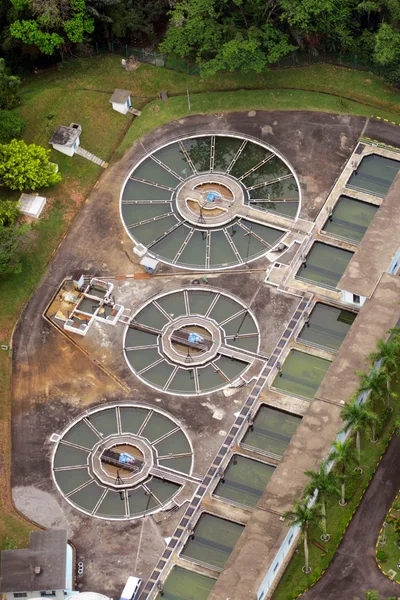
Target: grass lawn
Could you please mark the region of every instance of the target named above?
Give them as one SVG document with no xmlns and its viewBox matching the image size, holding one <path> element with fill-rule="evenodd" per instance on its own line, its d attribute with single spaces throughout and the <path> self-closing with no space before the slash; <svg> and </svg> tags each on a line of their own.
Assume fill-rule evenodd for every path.
<svg viewBox="0 0 400 600">
<path fill-rule="evenodd" d="M 146 105 L 140 118 L 135 120 L 115 154 L 115 158 L 121 158 L 124 152 L 140 137 L 153 129 L 173 120 L 197 113 L 218 113 L 226 111 L 265 110 L 303 110 L 350 114 L 369 117 L 373 112 L 371 107 L 349 100 L 317 92 L 278 89 L 274 90 L 241 90 L 227 93 L 215 92 L 196 94 L 191 94 L 191 111 L 188 110 L 187 100 L 185 96 L 173 97 L 166 102 L 156 100 Z M 380 116 L 394 121 L 400 119 L 400 113 L 380 111 Z M 400 112 L 400 103 L 398 109 Z"/>
<path fill-rule="evenodd" d="M 81 146 L 109 162 L 112 156 L 118 158 L 139 137 L 155 127 L 189 114 L 185 95 L 187 85 L 191 94 L 192 112 L 212 113 L 229 110 L 274 109 L 300 109 L 364 115 L 377 114 L 400 122 L 400 93 L 385 84 L 372 74 L 329 65 L 322 65 L 270 71 L 258 75 L 250 74 L 227 73 L 204 79 L 144 64 L 132 73 L 121 68 L 121 57 L 109 55 L 71 61 L 57 69 L 49 69 L 24 80 L 21 87 L 22 104 L 15 110 L 28 121 L 23 139 L 48 147 L 48 142 L 57 125 L 79 122 L 82 126 Z M 70 158 L 52 151 L 51 159 L 58 163 L 63 177 L 62 183 L 44 192 L 48 200 L 46 214 L 32 228 L 32 245 L 23 258 L 23 272 L 0 282 L 0 343 L 9 345 L 12 331 L 22 309 L 37 286 L 52 253 L 103 170 L 80 156 Z M 25 545 L 31 525 L 24 523 L 12 508 L 9 485 L 10 457 L 11 366 L 9 354 L 3 351 L 0 356 L 0 547 Z M 145 107 L 141 116 L 132 123 L 132 117 L 113 112 L 108 100 L 116 87 L 132 90 L 132 104 L 139 109 Z M 156 100 L 161 89 L 166 89 L 171 97 L 166 103 Z M 17 198 L 19 194 L 1 189 L 0 198 Z"/>
<path fill-rule="evenodd" d="M 362 475 L 352 471 L 346 485 L 346 497 L 349 503 L 344 507 L 339 506 L 337 497 L 327 505 L 328 531 L 332 536 L 328 543 L 321 542 L 320 537 L 322 532 L 318 525 L 311 525 L 310 530 L 310 564 L 312 571 L 309 575 L 305 575 L 301 570 L 304 564 L 303 542 L 301 541 L 282 578 L 272 600 L 291 600 L 295 598 L 307 589 L 320 578 L 322 573 L 327 567 L 334 554 L 352 515 L 361 500 L 363 491 L 368 484 L 374 472 L 376 466 L 389 441 L 394 427 L 394 423 L 400 408 L 400 401 L 398 397 L 393 403 L 394 409 L 390 416 L 381 433 L 377 444 L 373 444 L 363 436 L 361 442 L 362 458 L 361 456 Z M 313 544 L 313 540 L 327 549 L 327 554 Z M 393 387 L 398 394 L 400 390 L 400 381 Z M 400 553 L 398 549 L 396 557 L 400 558 Z M 385 568 L 386 563 L 381 566 Z"/>
<path fill-rule="evenodd" d="M 395 533 L 394 524 L 394 520 L 399 519 L 400 517 L 400 495 L 398 495 L 387 515 L 385 531 L 386 539 L 385 545 L 377 544 L 376 551 L 383 551 L 387 554 L 388 558 L 378 563 L 382 571 L 387 574 L 390 569 L 397 573 L 394 579 L 400 584 L 400 570 L 397 565 L 400 561 L 400 549 L 398 545 L 398 540 L 399 536 Z"/>
</svg>

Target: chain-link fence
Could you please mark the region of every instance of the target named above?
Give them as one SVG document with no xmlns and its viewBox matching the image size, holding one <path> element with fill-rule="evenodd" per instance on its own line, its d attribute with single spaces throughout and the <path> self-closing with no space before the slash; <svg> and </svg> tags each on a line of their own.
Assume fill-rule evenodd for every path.
<svg viewBox="0 0 400 600">
<path fill-rule="evenodd" d="M 335 53 L 308 51 L 295 51 L 289 55 L 280 59 L 274 65 L 265 65 L 269 68 L 280 68 L 302 66 L 316 64 L 320 63 L 335 64 L 342 66 L 346 66 L 350 68 L 364 70 L 378 71 L 378 66 L 371 62 L 365 61 L 359 58 L 358 56 L 339 52 Z"/>
<path fill-rule="evenodd" d="M 157 66 L 192 75 L 198 75 L 200 72 L 200 67 L 194 63 L 185 60 L 166 53 L 159 53 L 153 52 L 143 49 L 134 48 L 128 45 L 117 42 L 111 42 L 110 46 L 96 43 L 96 50 L 97 54 L 106 53 L 118 54 L 126 58 L 133 56 L 140 61 Z"/>
<path fill-rule="evenodd" d="M 282 68 L 297 67 L 321 63 L 334 64 L 355 69 L 371 71 L 381 75 L 383 70 L 373 63 L 362 60 L 356 55 L 352 55 L 341 53 L 335 53 L 308 51 L 295 51 L 289 55 L 280 59 L 276 63 L 270 64 L 266 64 L 266 68 L 275 69 Z M 96 44 L 95 50 L 97 54 L 110 53 L 120 55 L 125 58 L 133 56 L 139 60 L 153 65 L 192 75 L 198 75 L 200 72 L 200 66 L 194 63 L 167 53 L 158 53 L 132 47 L 127 44 L 113 41 L 110 45 Z"/>
</svg>

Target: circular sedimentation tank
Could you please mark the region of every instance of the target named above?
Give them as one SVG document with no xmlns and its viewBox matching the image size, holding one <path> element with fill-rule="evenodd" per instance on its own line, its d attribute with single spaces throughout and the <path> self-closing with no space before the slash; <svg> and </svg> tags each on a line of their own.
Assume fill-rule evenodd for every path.
<svg viewBox="0 0 400 600">
<path fill-rule="evenodd" d="M 126 329 L 123 345 L 126 359 L 132 371 L 147 385 L 167 393 L 188 396 L 205 394 L 236 384 L 250 367 L 258 353 L 260 339 L 258 326 L 255 318 L 248 306 L 235 296 L 207 287 L 190 286 L 186 288 L 167 293 L 157 295 L 141 307 L 132 317 Z"/>
<path fill-rule="evenodd" d="M 59 437 L 52 457 L 52 473 L 58 490 L 73 507 L 88 515 L 98 518 L 116 520 L 134 519 L 160 511 L 172 506 L 173 500 L 184 487 L 192 472 L 193 452 L 189 437 L 176 419 L 164 411 L 136 403 L 125 403 L 121 405 L 109 405 L 89 410 L 69 424 Z M 127 467 L 122 464 L 110 464 L 103 459 L 111 450 L 111 455 L 126 453 L 133 467 Z"/>
<path fill-rule="evenodd" d="M 196 135 L 176 140 L 156 149 L 139 162 L 130 172 L 124 184 L 121 195 L 121 216 L 127 232 L 133 241 L 146 247 L 149 254 L 163 262 L 187 269 L 212 270 L 229 268 L 252 261 L 264 255 L 280 242 L 287 230 L 265 222 L 267 213 L 295 219 L 300 210 L 300 192 L 296 175 L 286 159 L 275 150 L 261 142 L 238 135 L 217 134 L 213 135 Z"/>
</svg>

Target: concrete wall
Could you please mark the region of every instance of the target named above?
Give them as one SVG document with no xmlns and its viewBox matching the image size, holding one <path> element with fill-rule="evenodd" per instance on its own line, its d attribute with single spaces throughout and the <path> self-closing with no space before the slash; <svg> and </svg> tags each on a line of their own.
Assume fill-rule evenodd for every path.
<svg viewBox="0 0 400 600">
<path fill-rule="evenodd" d="M 355 307 L 362 307 L 366 299 L 366 297 L 362 296 L 360 296 L 360 302 L 358 303 L 354 302 L 353 295 L 354 294 L 343 290 L 342 293 L 342 301 Z"/>
<path fill-rule="evenodd" d="M 45 591 L 50 594 L 52 591 L 56 591 L 54 596 L 47 596 L 43 598 L 51 598 L 57 600 L 64 600 L 65 596 L 64 595 L 64 590 L 38 590 L 36 591 L 26 592 L 26 596 L 23 597 L 29 599 L 37 598 L 41 598 L 41 592 Z M 13 591 L 5 594 L 7 600 L 16 600 Z M 21 597 L 17 596 L 17 600 L 18 600 Z M 22 598 L 20 600 L 24 600 Z"/>
<path fill-rule="evenodd" d="M 396 275 L 400 270 L 400 247 L 399 247 L 389 267 L 388 272 L 389 273 L 393 275 Z"/>
<path fill-rule="evenodd" d="M 53 148 L 58 151 L 62 153 L 72 157 L 74 155 L 75 151 L 76 148 L 73 147 L 68 147 L 56 144 L 53 144 Z M 78 144 L 77 143 L 76 147 L 79 145 L 79 139 L 77 140 Z"/>
<path fill-rule="evenodd" d="M 114 110 L 122 114 L 127 114 L 128 110 L 130 106 L 130 99 L 129 97 L 125 103 L 126 104 L 114 103 L 113 101 L 112 106 L 113 110 Z"/>
</svg>

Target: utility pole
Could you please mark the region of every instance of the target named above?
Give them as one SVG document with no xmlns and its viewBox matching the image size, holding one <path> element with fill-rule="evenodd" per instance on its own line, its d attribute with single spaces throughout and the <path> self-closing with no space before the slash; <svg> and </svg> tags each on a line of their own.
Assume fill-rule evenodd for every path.
<svg viewBox="0 0 400 600">
<path fill-rule="evenodd" d="M 188 110 L 191 111 L 191 107 L 190 98 L 188 87 L 186 87 L 187 96 L 188 106 Z"/>
</svg>

